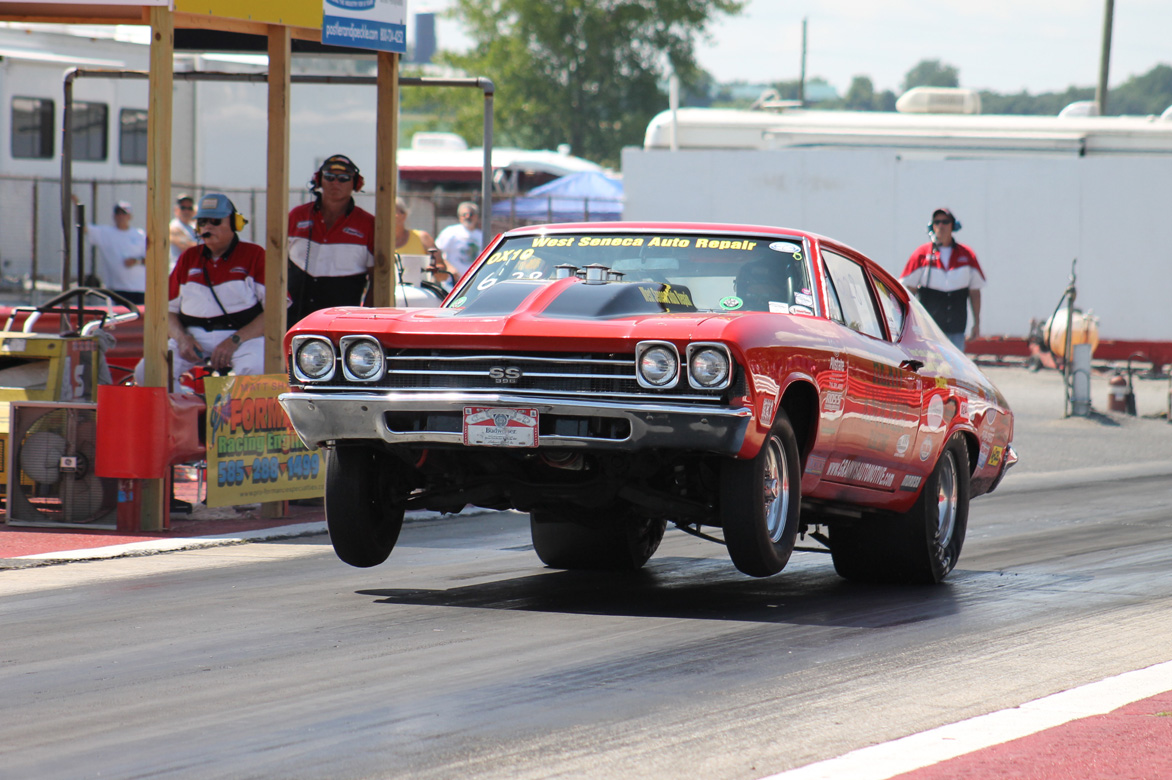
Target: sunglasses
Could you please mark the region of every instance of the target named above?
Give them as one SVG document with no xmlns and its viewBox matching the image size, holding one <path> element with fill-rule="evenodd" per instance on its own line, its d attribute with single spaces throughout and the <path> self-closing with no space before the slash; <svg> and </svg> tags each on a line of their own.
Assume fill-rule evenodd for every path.
<svg viewBox="0 0 1172 780">
<path fill-rule="evenodd" d="M 471 213 L 466 213 L 458 215 L 458 219 L 463 220 L 469 219 L 473 219 L 474 215 Z"/>
<path fill-rule="evenodd" d="M 182 211 L 192 211 L 194 210 L 194 206 L 192 205 L 180 205 L 179 208 Z"/>
<path fill-rule="evenodd" d="M 327 182 L 336 182 L 346 183 L 351 182 L 352 176 L 348 174 L 339 174 L 323 173 L 322 176 L 323 180 Z"/>
<path fill-rule="evenodd" d="M 947 224 L 951 224 L 953 220 L 949 219 L 934 219 L 933 222 L 934 225 Z"/>
<path fill-rule="evenodd" d="M 207 225 L 216 226 L 220 226 L 222 218 L 197 218 L 196 222 L 198 226 L 203 226 Z"/>
</svg>

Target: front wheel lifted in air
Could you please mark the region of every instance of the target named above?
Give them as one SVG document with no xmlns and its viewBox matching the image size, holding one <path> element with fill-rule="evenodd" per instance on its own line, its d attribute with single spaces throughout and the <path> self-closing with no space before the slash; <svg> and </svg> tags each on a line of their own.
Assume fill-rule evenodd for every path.
<svg viewBox="0 0 1172 780">
<path fill-rule="evenodd" d="M 801 470 L 796 438 L 785 411 L 778 411 L 777 418 L 758 455 L 750 460 L 730 460 L 723 464 L 720 482 L 720 517 L 730 557 L 738 570 L 751 576 L 764 577 L 778 573 L 785 567 L 793 551 L 798 534 L 801 497 Z"/>
<path fill-rule="evenodd" d="M 325 505 L 326 520 L 332 546 L 341 561 L 356 567 L 372 567 L 387 560 L 396 543 L 404 520 L 404 496 L 394 487 L 402 481 L 396 478 L 397 469 L 406 468 L 394 458 L 369 445 L 331 448 L 327 462 Z"/>
</svg>

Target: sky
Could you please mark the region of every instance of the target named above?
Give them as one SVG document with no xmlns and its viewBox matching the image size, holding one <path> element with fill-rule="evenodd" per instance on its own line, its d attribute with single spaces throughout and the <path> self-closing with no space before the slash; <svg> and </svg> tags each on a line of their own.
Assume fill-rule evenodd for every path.
<svg viewBox="0 0 1172 780">
<path fill-rule="evenodd" d="M 891 89 L 898 94 L 906 72 L 923 59 L 938 59 L 959 69 L 960 86 L 1006 93 L 1060 92 L 1071 86 L 1094 87 L 1098 80 L 1105 0 L 907 0 L 750 0 L 737 17 L 724 17 L 710 28 L 712 40 L 697 47 L 698 62 L 720 82 L 741 81 L 760 83 L 795 80 L 800 76 L 802 19 L 807 19 L 807 78 L 822 77 L 843 94 L 857 74 L 869 76 L 877 90 Z M 1109 83 L 1114 86 L 1161 63 L 1172 65 L 1172 0 L 1115 0 Z M 441 49 L 467 47 L 456 22 L 441 20 L 436 29 Z M 449 4 L 443 0 L 417 0 L 408 4 L 409 11 L 440 11 Z"/>
</svg>

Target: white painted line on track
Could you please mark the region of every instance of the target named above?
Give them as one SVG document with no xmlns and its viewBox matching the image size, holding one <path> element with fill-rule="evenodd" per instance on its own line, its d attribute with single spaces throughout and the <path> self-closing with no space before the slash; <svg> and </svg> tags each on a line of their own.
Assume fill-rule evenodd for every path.
<svg viewBox="0 0 1172 780">
<path fill-rule="evenodd" d="M 885 743 L 853 751 L 842 756 L 769 776 L 761 780 L 883 780 L 956 757 L 1043 731 L 1081 718 L 1108 713 L 1123 706 L 1172 690 L 1172 661 L 1119 675 L 1025 703 L 1017 707 L 987 714 Z"/>
</svg>

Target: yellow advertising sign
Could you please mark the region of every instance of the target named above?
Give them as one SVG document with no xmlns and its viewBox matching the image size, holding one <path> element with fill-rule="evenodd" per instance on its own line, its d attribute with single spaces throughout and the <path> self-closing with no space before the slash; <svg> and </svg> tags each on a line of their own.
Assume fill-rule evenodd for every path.
<svg viewBox="0 0 1172 780">
<path fill-rule="evenodd" d="M 274 24 L 315 29 L 320 30 L 322 23 L 322 0 L 309 1 L 305 0 L 253 0 L 243 3 L 238 0 L 174 0 L 174 11 Z"/>
<path fill-rule="evenodd" d="M 213 507 L 317 497 L 324 495 L 325 461 L 323 452 L 307 449 L 295 432 L 277 398 L 289 388 L 284 374 L 254 376 L 206 377 L 204 381 L 208 408 L 206 430 L 208 477 L 206 506 Z"/>
</svg>

